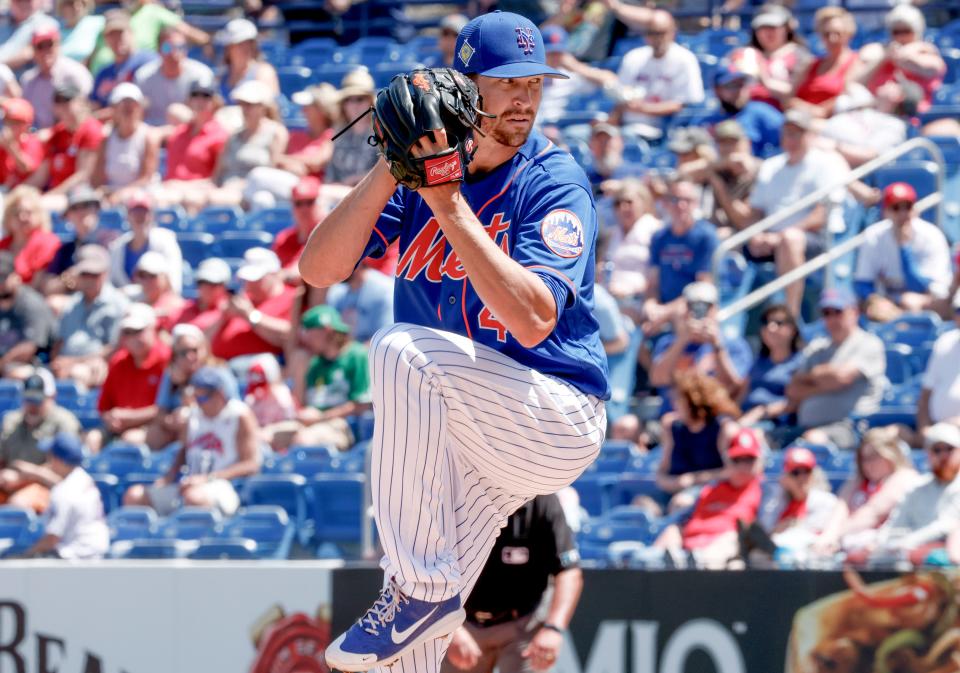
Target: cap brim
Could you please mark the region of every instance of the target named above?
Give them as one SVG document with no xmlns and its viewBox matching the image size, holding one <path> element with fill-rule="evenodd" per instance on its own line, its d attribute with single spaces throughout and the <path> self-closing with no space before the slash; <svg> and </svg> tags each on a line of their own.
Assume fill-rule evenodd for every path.
<svg viewBox="0 0 960 673">
<path fill-rule="evenodd" d="M 263 267 L 251 266 L 244 266 L 237 271 L 236 276 L 239 280 L 246 282 L 256 282 L 268 275 L 269 271 Z"/>
<path fill-rule="evenodd" d="M 482 72 L 476 73 L 482 76 L 496 78 L 515 78 L 539 76 L 549 76 L 568 80 L 569 76 L 560 71 L 543 64 L 526 62 L 520 62 L 518 63 L 510 63 L 501 65 Z"/>
<path fill-rule="evenodd" d="M 307 106 L 313 104 L 314 98 L 312 94 L 307 91 L 300 91 L 293 94 L 291 98 L 292 102 L 300 106 Z"/>
</svg>

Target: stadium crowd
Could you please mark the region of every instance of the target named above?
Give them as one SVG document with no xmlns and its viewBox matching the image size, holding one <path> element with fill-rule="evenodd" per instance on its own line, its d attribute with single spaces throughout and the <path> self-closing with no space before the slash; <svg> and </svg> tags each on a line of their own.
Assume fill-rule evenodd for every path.
<svg viewBox="0 0 960 673">
<path fill-rule="evenodd" d="M 471 3 L 468 14 L 500 6 L 540 21 L 548 60 L 570 78 L 543 80 L 538 128 L 580 161 L 595 191 L 600 222 L 594 311 L 611 367 L 609 449 L 566 497 L 591 515 L 577 522 L 586 559 L 726 568 L 731 563 L 960 562 L 960 256 L 950 253 L 958 237 L 960 126 L 956 118 L 958 54 L 959 23 L 929 29 L 922 10 L 900 3 L 879 20 L 830 5 L 801 22 L 785 5 L 756 6 L 741 29 L 698 27 L 662 8 L 603 0 L 585 3 Z M 0 30 L 0 179 L 3 215 L 0 236 L 0 502 L 51 516 L 46 536 L 19 552 L 87 557 L 108 553 L 103 514 L 89 500 L 93 488 L 112 489 L 118 505 L 151 507 L 164 517 L 184 506 L 212 508 L 229 518 L 243 505 L 243 482 L 306 447 L 325 447 L 331 458 L 362 451 L 371 416 L 366 342 L 391 320 L 397 249 L 363 262 L 343 284 L 322 291 L 302 283 L 296 265 L 311 230 L 377 160 L 368 117 L 333 142 L 333 134 L 368 109 L 391 61 L 341 68 L 333 77 L 305 76 L 260 49 L 273 33 L 248 18 L 233 18 L 212 35 L 153 0 L 134 0 L 103 12 L 86 0 L 11 0 L 9 23 Z M 756 286 L 788 273 L 864 229 L 865 241 L 856 253 L 785 287 L 770 303 L 721 321 L 720 309 Z M 934 183 L 928 164 L 914 159 L 851 181 L 849 172 L 917 135 L 934 139 L 947 155 L 947 183 Z M 417 39 L 416 63 L 450 66 L 465 15 L 446 15 Z M 164 466 L 149 478 L 97 482 L 96 459 L 132 449 Z M 820 190 L 825 197 L 780 219 L 714 265 L 714 253 L 726 239 Z M 939 187 L 947 219 L 916 203 Z M 352 46 L 330 46 L 324 60 Z"/>
</svg>

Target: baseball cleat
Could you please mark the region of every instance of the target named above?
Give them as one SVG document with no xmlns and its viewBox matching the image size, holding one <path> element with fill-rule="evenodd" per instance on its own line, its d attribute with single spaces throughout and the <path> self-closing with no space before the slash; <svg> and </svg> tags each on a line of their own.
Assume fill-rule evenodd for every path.
<svg viewBox="0 0 960 673">
<path fill-rule="evenodd" d="M 462 609 L 459 594 L 439 603 L 422 601 L 403 595 L 395 582 L 391 579 L 371 608 L 349 629 L 335 640 L 325 651 L 327 667 L 347 673 L 360 673 L 376 667 L 389 666 L 414 647 L 426 641 L 446 636 L 456 630 L 465 621 L 465 611 Z"/>
</svg>

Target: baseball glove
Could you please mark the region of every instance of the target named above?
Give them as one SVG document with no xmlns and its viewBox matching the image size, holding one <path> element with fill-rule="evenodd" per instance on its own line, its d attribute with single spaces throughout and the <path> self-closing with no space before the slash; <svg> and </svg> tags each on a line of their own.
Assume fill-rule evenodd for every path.
<svg viewBox="0 0 960 673">
<path fill-rule="evenodd" d="M 416 69 L 409 73 L 394 76 L 389 85 L 378 91 L 373 109 L 373 135 L 371 139 L 390 165 L 391 173 L 398 182 L 413 190 L 454 181 L 461 181 L 475 150 L 473 131 L 480 133 L 479 116 L 493 116 L 480 111 L 482 102 L 476 85 L 461 73 L 448 68 Z M 413 157 L 411 147 L 423 136 L 433 137 L 432 131 L 445 129 L 449 148 L 431 156 Z"/>
</svg>

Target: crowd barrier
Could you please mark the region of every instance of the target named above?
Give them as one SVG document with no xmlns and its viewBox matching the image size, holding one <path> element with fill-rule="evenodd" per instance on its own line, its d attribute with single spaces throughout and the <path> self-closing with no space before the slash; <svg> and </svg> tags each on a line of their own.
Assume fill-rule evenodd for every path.
<svg viewBox="0 0 960 673">
<path fill-rule="evenodd" d="M 381 572 L 373 567 L 343 567 L 339 562 L 174 562 L 51 563 L 47 562 L 6 562 L 0 565 L 0 673 L 326 673 L 321 654 L 332 635 L 346 628 L 372 601 L 381 585 Z M 807 673 L 813 649 L 825 650 L 856 622 L 882 616 L 886 630 L 873 631 L 884 638 L 909 625 L 920 632 L 911 636 L 909 647 L 917 659 L 928 655 L 938 636 L 957 627 L 956 589 L 960 575 L 865 573 L 873 605 L 851 592 L 842 573 L 821 571 L 757 571 L 727 572 L 586 570 L 584 592 L 554 673 Z M 931 602 L 931 624 L 916 624 L 917 607 L 903 608 L 904 594 Z M 891 654 L 876 643 L 860 653 L 865 658 Z M 910 625 L 890 624 L 890 610 L 912 618 Z M 886 594 L 892 607 L 882 607 L 877 593 Z M 864 670 L 888 670 L 870 662 Z"/>
</svg>

